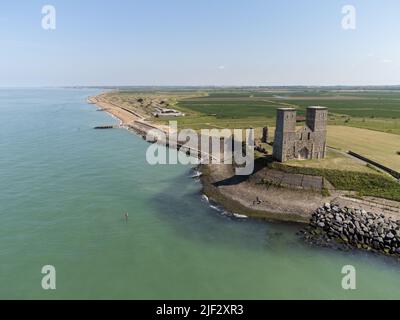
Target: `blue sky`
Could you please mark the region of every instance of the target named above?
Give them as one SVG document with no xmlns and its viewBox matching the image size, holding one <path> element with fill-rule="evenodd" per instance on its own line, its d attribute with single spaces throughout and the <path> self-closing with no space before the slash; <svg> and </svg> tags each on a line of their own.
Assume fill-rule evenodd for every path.
<svg viewBox="0 0 400 320">
<path fill-rule="evenodd" d="M 44 1 L 2 0 L 0 4 L 0 86 L 131 85 L 371 85 L 400 84 L 400 1 L 396 0 L 148 0 L 48 0 Z M 56 30 L 44 30 L 41 26 L 42 15 L 41 10 L 45 4 L 53 4 L 57 11 Z M 343 30 L 341 25 L 343 5 L 352 4 L 357 10 L 356 30 Z"/>
</svg>

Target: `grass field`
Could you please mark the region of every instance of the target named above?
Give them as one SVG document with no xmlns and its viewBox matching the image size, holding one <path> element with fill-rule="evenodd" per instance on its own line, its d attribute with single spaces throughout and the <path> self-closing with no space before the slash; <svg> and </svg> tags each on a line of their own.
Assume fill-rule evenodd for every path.
<svg viewBox="0 0 400 320">
<path fill-rule="evenodd" d="M 339 126 L 328 126 L 328 145 L 346 151 L 350 150 L 383 164 L 395 170 L 400 171 L 400 155 L 398 155 L 396 151 L 400 151 L 400 135 L 379 132 L 363 129 Z"/>
<path fill-rule="evenodd" d="M 209 127 L 227 127 L 228 123 L 240 128 L 251 126 L 253 127 L 269 125 L 274 122 L 276 107 L 297 107 L 299 115 L 304 115 L 306 107 L 312 105 L 328 106 L 330 113 L 329 124 L 363 128 L 379 131 L 400 134 L 400 90 L 396 91 L 344 91 L 314 90 L 308 91 L 294 90 L 261 92 L 237 89 L 232 91 L 210 91 L 207 96 L 179 100 L 177 107 L 185 111 L 188 115 L 186 119 L 178 119 L 182 126 L 197 124 L 205 125 Z"/>
<path fill-rule="evenodd" d="M 340 153 L 334 150 L 327 149 L 327 154 L 325 159 L 304 161 L 289 161 L 285 163 L 291 166 L 308 168 L 325 169 L 338 169 L 342 170 L 369 173 L 373 173 L 377 174 L 377 171 L 364 164 L 363 162 L 355 160 Z"/>
</svg>

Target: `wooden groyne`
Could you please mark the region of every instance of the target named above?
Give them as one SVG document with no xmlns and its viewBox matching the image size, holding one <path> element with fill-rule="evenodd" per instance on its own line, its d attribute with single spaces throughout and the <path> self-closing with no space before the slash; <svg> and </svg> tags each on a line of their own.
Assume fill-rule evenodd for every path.
<svg viewBox="0 0 400 320">
<path fill-rule="evenodd" d="M 111 125 L 100 125 L 102 126 L 97 126 L 93 128 L 95 129 L 111 129 L 116 128 L 119 126 Z"/>
</svg>

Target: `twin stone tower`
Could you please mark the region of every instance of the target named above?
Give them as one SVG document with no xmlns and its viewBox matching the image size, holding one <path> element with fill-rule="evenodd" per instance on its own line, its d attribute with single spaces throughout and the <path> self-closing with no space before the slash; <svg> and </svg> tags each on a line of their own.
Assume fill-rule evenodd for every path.
<svg viewBox="0 0 400 320">
<path fill-rule="evenodd" d="M 296 114 L 296 109 L 292 108 L 283 108 L 277 109 L 277 113 L 275 137 L 273 147 L 273 157 L 278 161 L 283 162 L 296 159 L 300 160 L 315 159 L 321 159 L 325 157 L 326 153 L 326 143 L 327 129 L 328 109 L 325 107 L 315 106 L 307 107 L 306 120 L 306 126 L 297 131 L 296 126 L 297 119 Z"/>
</svg>

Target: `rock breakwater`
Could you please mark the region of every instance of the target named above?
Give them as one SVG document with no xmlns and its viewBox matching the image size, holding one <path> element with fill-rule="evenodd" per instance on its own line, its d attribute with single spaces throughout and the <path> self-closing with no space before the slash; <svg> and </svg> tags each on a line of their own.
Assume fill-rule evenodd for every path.
<svg viewBox="0 0 400 320">
<path fill-rule="evenodd" d="M 356 248 L 383 253 L 387 255 L 395 255 L 400 257 L 400 220 L 395 221 L 393 218 L 387 218 L 382 214 L 375 214 L 363 210 L 344 207 L 342 208 L 337 205 L 328 203 L 318 209 L 313 213 L 308 226 L 300 232 L 306 242 L 322 246 L 335 246 L 346 249 Z"/>
</svg>

